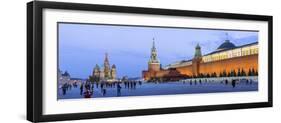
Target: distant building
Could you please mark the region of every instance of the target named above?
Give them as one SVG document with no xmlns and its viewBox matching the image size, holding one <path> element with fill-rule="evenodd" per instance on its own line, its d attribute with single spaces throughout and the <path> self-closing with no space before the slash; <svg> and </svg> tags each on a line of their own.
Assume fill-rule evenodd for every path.
<svg viewBox="0 0 281 123">
<path fill-rule="evenodd" d="M 90 78 L 91 78 L 92 81 L 112 81 L 116 80 L 116 67 L 114 63 L 110 68 L 109 58 L 108 60 L 108 55 L 106 52 L 105 57 L 104 63 L 101 68 L 100 66 L 99 68 L 99 66 L 97 63 L 93 70 L 93 72 Z"/>
<path fill-rule="evenodd" d="M 219 46 L 216 50 L 208 54 L 202 55 L 200 44 L 196 44 L 194 57 L 192 59 L 179 61 L 172 63 L 168 65 L 163 68 L 160 68 L 160 63 L 157 58 L 157 54 L 154 42 L 153 41 L 153 46 L 151 52 L 151 56 L 148 65 L 148 70 L 142 71 L 142 76 L 144 80 L 152 80 L 156 78 L 158 79 L 171 78 L 177 76 L 178 79 L 188 77 L 216 76 L 216 77 L 221 76 L 230 76 L 226 73 L 230 73 L 235 75 L 240 74 L 244 72 L 244 76 L 257 75 L 258 73 L 258 42 L 256 42 L 240 46 L 236 46 L 228 40 L 225 40 L 225 42 Z M 173 74 L 177 73 L 178 74 L 173 76 L 169 74 L 171 74 L 171 70 L 174 71 Z"/>
<path fill-rule="evenodd" d="M 59 85 L 62 85 L 66 83 L 69 83 L 70 79 L 71 79 L 70 74 L 66 71 L 63 73 L 62 71 L 58 70 L 58 80 L 59 78 L 58 82 L 59 80 Z"/>
<path fill-rule="evenodd" d="M 80 78 L 71 78 L 70 73 L 69 75 L 68 71 L 65 71 L 63 74 L 63 72 L 59 70 L 58 73 L 58 80 L 59 78 L 58 82 L 59 80 L 58 84 L 59 82 L 59 87 L 63 85 L 64 84 L 80 84 L 84 82 L 84 80 Z"/>
</svg>

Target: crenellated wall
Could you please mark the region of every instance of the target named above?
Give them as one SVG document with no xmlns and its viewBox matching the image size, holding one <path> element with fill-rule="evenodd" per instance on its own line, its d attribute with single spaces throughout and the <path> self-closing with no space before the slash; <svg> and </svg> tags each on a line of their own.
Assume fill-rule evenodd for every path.
<svg viewBox="0 0 281 123">
<path fill-rule="evenodd" d="M 219 75 L 219 73 L 224 71 L 229 72 L 233 70 L 234 70 L 237 72 L 240 67 L 240 71 L 242 69 L 242 67 L 247 74 L 248 70 L 253 68 L 253 69 L 258 71 L 258 54 L 253 54 L 255 55 L 251 55 L 238 57 L 216 61 L 204 63 L 201 62 L 199 65 L 199 73 L 207 74 L 208 73 L 210 74 L 216 72 L 217 75 Z M 192 67 L 194 64 L 191 65 L 177 68 L 178 71 L 182 74 L 189 75 L 189 76 L 193 75 L 193 71 Z"/>
<path fill-rule="evenodd" d="M 220 61 L 216 61 L 212 62 L 202 63 L 200 67 L 200 72 L 203 73 L 207 73 L 216 72 L 217 74 L 217 75 L 225 70 L 226 72 L 230 72 L 231 70 L 235 70 L 237 72 L 239 68 L 241 71 L 242 67 L 245 71 L 246 72 L 248 72 L 249 69 L 253 69 L 258 71 L 258 54 L 253 54 L 255 55 L 251 55 L 245 56 L 237 57 L 229 59 L 222 60 Z"/>
</svg>

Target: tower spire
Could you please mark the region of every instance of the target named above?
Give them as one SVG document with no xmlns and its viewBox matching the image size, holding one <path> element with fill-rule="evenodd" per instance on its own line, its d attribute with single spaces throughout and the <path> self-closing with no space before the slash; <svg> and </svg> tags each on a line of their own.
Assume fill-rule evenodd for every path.
<svg viewBox="0 0 281 123">
<path fill-rule="evenodd" d="M 227 32 L 225 33 L 226 39 L 226 40 L 224 41 L 229 42 L 229 37 Z"/>
<path fill-rule="evenodd" d="M 153 38 L 153 44 L 152 49 L 155 49 L 156 51 L 155 44 L 155 38 Z"/>
<path fill-rule="evenodd" d="M 150 58 L 148 64 L 148 71 L 159 71 L 160 69 L 160 62 L 157 57 L 157 52 L 155 44 L 155 38 L 152 38 L 152 42 L 153 40 L 152 45 Z"/>
<path fill-rule="evenodd" d="M 151 50 L 151 54 L 149 62 L 152 63 L 159 63 L 158 59 L 157 58 L 157 52 L 155 44 L 155 38 L 153 38 L 153 42 Z"/>
<path fill-rule="evenodd" d="M 195 49 L 195 53 L 194 57 L 197 58 L 201 57 L 202 55 L 201 50 L 201 48 L 198 42 Z"/>
</svg>

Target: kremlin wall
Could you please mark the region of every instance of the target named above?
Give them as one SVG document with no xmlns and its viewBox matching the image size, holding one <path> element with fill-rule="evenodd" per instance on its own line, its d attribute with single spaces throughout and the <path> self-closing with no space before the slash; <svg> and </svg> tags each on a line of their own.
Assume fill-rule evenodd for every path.
<svg viewBox="0 0 281 123">
<path fill-rule="evenodd" d="M 148 70 L 142 71 L 142 76 L 144 80 L 148 81 L 156 79 L 163 81 L 169 81 L 173 80 L 177 81 L 177 80 L 205 75 L 212 75 L 218 77 L 224 73 L 239 72 L 244 71 L 246 76 L 250 76 L 247 74 L 248 70 L 258 72 L 258 42 L 256 42 L 240 46 L 236 46 L 228 40 L 224 40 L 226 41 L 222 44 L 214 51 L 203 56 L 201 52 L 201 48 L 198 43 L 195 49 L 195 53 L 193 59 L 179 61 L 170 64 L 162 68 L 161 69 L 161 64 L 157 57 L 157 53 L 154 41 L 153 40 L 153 45 L 151 49 L 151 54 L 150 59 L 148 63 Z"/>
</svg>

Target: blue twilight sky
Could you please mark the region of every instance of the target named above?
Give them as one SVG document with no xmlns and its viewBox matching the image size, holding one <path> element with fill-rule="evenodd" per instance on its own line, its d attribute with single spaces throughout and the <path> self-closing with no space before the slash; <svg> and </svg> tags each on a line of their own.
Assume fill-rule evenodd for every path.
<svg viewBox="0 0 281 123">
<path fill-rule="evenodd" d="M 103 64 L 105 53 L 108 53 L 110 65 L 115 64 L 117 68 L 117 77 L 121 77 L 126 75 L 130 77 L 141 77 L 141 71 L 147 69 L 147 64 L 150 57 L 150 51 L 152 46 L 153 38 L 155 38 L 155 42 L 158 54 L 158 58 L 163 66 L 180 60 L 189 59 L 193 57 L 196 44 L 199 43 L 201 47 L 202 54 L 206 54 L 216 50 L 218 46 L 224 42 L 224 40 L 228 39 L 237 46 L 259 41 L 258 40 L 258 32 L 250 31 L 209 30 L 201 29 L 166 28 L 152 27 L 117 26 L 107 25 L 79 24 L 59 23 L 59 68 L 63 71 L 67 70 L 70 73 L 71 77 L 86 78 L 91 75 L 93 68 L 97 63 L 100 67 Z M 225 36 L 227 32 L 228 36 Z"/>
</svg>

